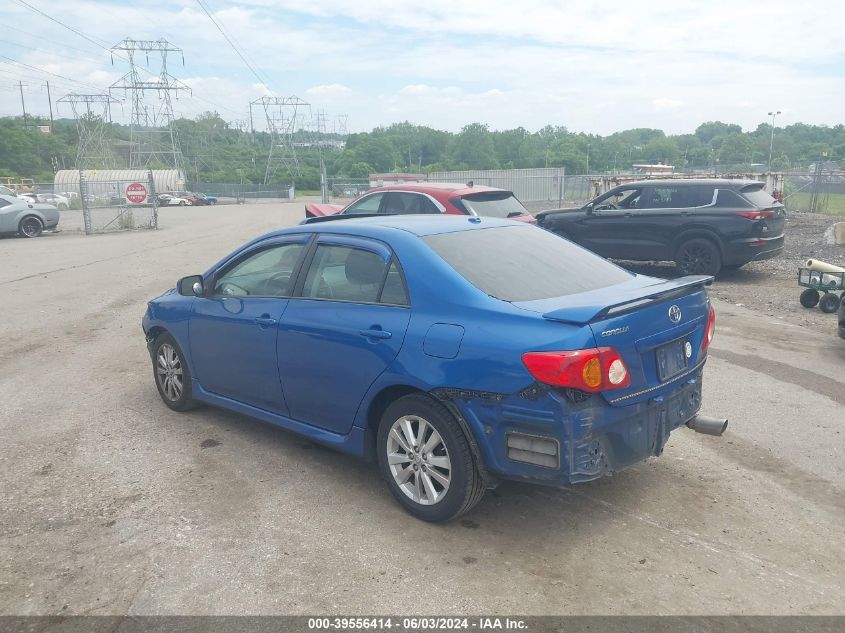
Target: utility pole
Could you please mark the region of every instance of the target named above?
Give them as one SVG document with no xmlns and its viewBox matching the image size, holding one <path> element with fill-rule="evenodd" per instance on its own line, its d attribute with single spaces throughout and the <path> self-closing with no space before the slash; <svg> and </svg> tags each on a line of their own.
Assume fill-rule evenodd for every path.
<svg viewBox="0 0 845 633">
<path fill-rule="evenodd" d="M 769 172 L 771 172 L 771 166 L 773 150 L 773 142 L 775 127 L 775 119 L 777 115 L 781 114 L 781 111 L 771 111 L 767 114 L 772 117 L 771 135 L 770 144 L 770 149 L 768 163 L 767 167 Z"/>
<path fill-rule="evenodd" d="M 19 81 L 19 85 L 21 100 L 23 115 L 23 121 L 25 129 L 28 129 L 27 118 L 24 99 L 23 89 L 23 85 L 21 81 Z"/>
<path fill-rule="evenodd" d="M 54 122 L 53 115 L 52 104 L 49 81 L 46 81 L 46 87 L 47 91 L 51 126 L 50 124 L 51 133 L 53 130 L 53 126 Z"/>
</svg>

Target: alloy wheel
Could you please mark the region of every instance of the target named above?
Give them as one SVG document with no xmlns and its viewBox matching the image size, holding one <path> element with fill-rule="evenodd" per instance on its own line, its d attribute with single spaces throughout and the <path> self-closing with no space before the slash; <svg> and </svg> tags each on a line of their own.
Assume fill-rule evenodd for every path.
<svg viewBox="0 0 845 633">
<path fill-rule="evenodd" d="M 441 501 L 450 487 L 452 467 L 448 450 L 440 433 L 426 420 L 417 416 L 407 415 L 400 418 L 393 423 L 387 437 L 387 463 L 392 476 L 399 489 L 409 498 L 420 505 L 433 505 Z"/>
<path fill-rule="evenodd" d="M 42 230 L 42 224 L 36 217 L 25 218 L 20 227 L 22 233 L 27 237 L 35 237 L 39 236 Z"/>
<path fill-rule="evenodd" d="M 704 246 L 696 245 L 692 245 L 685 248 L 682 252 L 680 258 L 680 262 L 683 272 L 690 274 L 705 274 L 712 269 L 714 263 L 712 251 Z"/>
<path fill-rule="evenodd" d="M 173 346 L 167 343 L 163 343 L 159 348 L 156 357 L 156 376 L 162 391 L 171 402 L 175 402 L 179 400 L 182 395 L 183 389 L 183 370 L 181 361 L 178 354 Z"/>
</svg>

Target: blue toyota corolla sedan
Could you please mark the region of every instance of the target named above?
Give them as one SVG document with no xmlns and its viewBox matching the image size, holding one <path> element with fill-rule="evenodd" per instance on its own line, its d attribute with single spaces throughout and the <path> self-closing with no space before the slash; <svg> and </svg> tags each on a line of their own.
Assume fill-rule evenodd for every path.
<svg viewBox="0 0 845 633">
<path fill-rule="evenodd" d="M 341 219 L 292 227 L 267 234 L 244 245 L 202 274 L 182 278 L 176 287 L 150 302 L 143 323 L 157 387 L 164 404 L 179 412 L 202 402 L 263 420 L 349 453 L 376 460 L 392 494 L 411 514 L 428 521 L 447 521 L 468 510 L 502 478 L 562 486 L 594 479 L 661 453 L 671 431 L 683 425 L 719 436 L 728 422 L 697 416 L 701 401 L 702 371 L 716 322 L 702 276 L 666 280 L 632 274 L 574 244 L 541 229 L 515 221 L 474 217 L 395 216 Z"/>
</svg>

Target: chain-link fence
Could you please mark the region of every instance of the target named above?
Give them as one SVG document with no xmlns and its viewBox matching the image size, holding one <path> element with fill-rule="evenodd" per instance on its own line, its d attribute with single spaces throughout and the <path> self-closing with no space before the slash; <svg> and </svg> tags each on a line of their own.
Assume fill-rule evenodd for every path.
<svg viewBox="0 0 845 633">
<path fill-rule="evenodd" d="M 158 229 L 158 208 L 160 203 L 151 172 L 145 180 L 90 181 L 80 172 L 79 189 L 78 193 L 81 207 L 82 228 L 86 234 L 90 234 L 113 231 L 141 229 Z"/>
<path fill-rule="evenodd" d="M 186 183 L 188 191 L 215 197 L 218 204 L 223 204 L 290 201 L 294 200 L 296 193 L 294 185 L 280 184 L 264 185 L 248 183 L 220 183 L 197 181 Z"/>
</svg>

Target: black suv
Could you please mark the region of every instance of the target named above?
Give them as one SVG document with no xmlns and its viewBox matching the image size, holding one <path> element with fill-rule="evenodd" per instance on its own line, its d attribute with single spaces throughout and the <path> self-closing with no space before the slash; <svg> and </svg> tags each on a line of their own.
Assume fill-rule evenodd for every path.
<svg viewBox="0 0 845 633">
<path fill-rule="evenodd" d="M 674 261 L 682 274 L 715 274 L 724 269 L 735 269 L 751 261 L 775 257 L 783 251 L 785 214 L 784 206 L 763 190 L 763 183 L 757 181 L 717 179 L 656 179 L 620 185 L 592 200 L 580 209 L 543 211 L 536 216 L 539 225 L 608 258 L 639 261 Z"/>
</svg>

